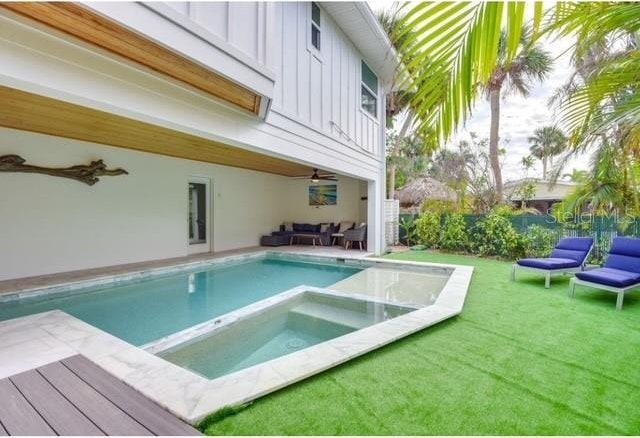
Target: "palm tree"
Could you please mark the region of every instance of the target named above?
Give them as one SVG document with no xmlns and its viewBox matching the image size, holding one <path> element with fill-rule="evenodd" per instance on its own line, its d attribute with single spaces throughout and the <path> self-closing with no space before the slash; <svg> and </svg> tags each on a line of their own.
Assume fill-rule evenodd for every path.
<svg viewBox="0 0 640 438">
<path fill-rule="evenodd" d="M 563 178 L 567 178 L 572 182 L 581 183 L 586 181 L 589 175 L 589 172 L 585 170 L 579 170 L 575 168 L 574 168 L 571 173 L 567 173 L 563 174 Z"/>
<path fill-rule="evenodd" d="M 566 147 L 567 140 L 565 135 L 557 128 L 553 126 L 546 126 L 541 128 L 536 129 L 533 136 L 529 137 L 530 149 L 531 154 L 536 158 L 542 161 L 543 169 L 542 178 L 547 179 L 547 166 L 553 167 L 553 157 L 558 155 L 563 152 Z"/>
<path fill-rule="evenodd" d="M 388 169 L 388 182 L 387 187 L 389 199 L 393 199 L 395 195 L 396 173 L 398 164 L 401 159 L 401 150 L 410 132 L 416 118 L 416 114 L 411 105 L 411 90 L 405 87 L 388 94 L 386 105 L 386 111 L 387 119 L 391 122 L 396 115 L 404 114 L 404 119 L 398 134 L 391 138 L 392 143 L 387 151 L 390 158 Z M 396 3 L 392 8 L 382 10 L 378 15 L 378 19 L 393 45 L 397 48 L 405 44 L 411 34 L 405 29 L 401 14 Z"/>
<path fill-rule="evenodd" d="M 528 29 L 523 29 L 521 36 L 521 47 L 518 55 L 510 61 L 507 57 L 506 33 L 502 33 L 499 49 L 498 63 L 494 69 L 485 87 L 485 92 L 490 101 L 491 115 L 491 123 L 489 145 L 489 151 L 492 169 L 495 181 L 497 201 L 501 202 L 503 198 L 503 185 L 499 157 L 500 97 L 512 93 L 528 96 L 533 82 L 542 82 L 551 70 L 553 62 L 551 56 L 538 45 L 532 42 L 531 33 Z"/>
</svg>

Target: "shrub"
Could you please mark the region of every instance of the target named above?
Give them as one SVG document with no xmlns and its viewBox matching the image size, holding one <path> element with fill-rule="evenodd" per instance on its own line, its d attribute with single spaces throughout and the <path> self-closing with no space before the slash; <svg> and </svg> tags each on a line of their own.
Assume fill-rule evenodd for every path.
<svg viewBox="0 0 640 438">
<path fill-rule="evenodd" d="M 437 248 L 440 242 L 441 226 L 440 216 L 438 213 L 430 212 L 424 212 L 415 222 L 416 232 L 419 243 L 429 248 Z"/>
<path fill-rule="evenodd" d="M 468 245 L 468 238 L 465 219 L 461 214 L 454 214 L 449 215 L 445 218 L 442 235 L 441 248 L 450 251 L 463 251 L 467 249 Z"/>
<path fill-rule="evenodd" d="M 501 212 L 492 212 L 474 226 L 471 233 L 472 241 L 472 250 L 482 256 L 497 256 L 502 258 L 513 259 L 523 256 L 525 252 L 526 240 L 522 235 L 518 234 L 512 225 L 510 220 Z"/>
<path fill-rule="evenodd" d="M 526 250 L 526 256 L 535 258 L 540 257 L 548 257 L 551 253 L 557 242 L 557 234 L 555 231 L 548 228 L 537 225 L 532 225 L 527 229 L 525 238 Z"/>
<path fill-rule="evenodd" d="M 399 224 L 400 228 L 404 231 L 404 238 L 406 245 L 410 247 L 416 243 L 418 238 L 417 238 L 415 221 L 406 219 L 407 218 L 402 218 Z"/>
<path fill-rule="evenodd" d="M 425 200 L 421 207 L 421 212 L 426 213 L 428 212 L 435 213 L 442 215 L 455 211 L 456 211 L 456 202 L 447 200 L 431 199 L 433 200 Z"/>
</svg>

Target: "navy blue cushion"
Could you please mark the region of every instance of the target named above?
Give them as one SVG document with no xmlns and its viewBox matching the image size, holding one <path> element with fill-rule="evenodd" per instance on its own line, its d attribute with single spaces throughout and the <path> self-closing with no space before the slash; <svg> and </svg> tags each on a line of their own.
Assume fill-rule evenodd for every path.
<svg viewBox="0 0 640 438">
<path fill-rule="evenodd" d="M 636 273 L 622 270 L 605 267 L 588 271 L 576 273 L 576 277 L 582 280 L 609 286 L 622 288 L 630 286 L 634 284 L 640 283 L 640 273 Z"/>
<path fill-rule="evenodd" d="M 587 254 L 588 249 L 584 251 L 578 250 L 570 250 L 557 248 L 553 250 L 549 258 L 571 259 L 579 264 L 583 262 Z"/>
<path fill-rule="evenodd" d="M 550 257 L 555 258 L 571 259 L 580 263 L 584 262 L 589 250 L 593 243 L 593 238 L 587 237 L 577 238 L 564 238 L 559 241 L 552 253 Z"/>
<path fill-rule="evenodd" d="M 629 256 L 610 253 L 603 267 L 609 268 L 632 272 L 635 273 L 640 273 L 640 258 L 636 257 Z"/>
<path fill-rule="evenodd" d="M 572 237 L 570 238 L 562 238 L 555 247 L 559 249 L 587 252 L 593 244 L 593 237 Z"/>
<path fill-rule="evenodd" d="M 617 237 L 613 239 L 611 248 L 610 253 L 634 257 L 640 257 L 640 238 L 621 237 Z"/>
<path fill-rule="evenodd" d="M 523 266 L 549 270 L 579 267 L 581 262 L 573 259 L 567 258 L 548 258 L 544 259 L 522 259 L 517 261 L 517 265 Z"/>
<path fill-rule="evenodd" d="M 294 232 L 303 232 L 304 230 L 304 224 L 294 223 L 293 222 L 292 227 Z"/>
</svg>

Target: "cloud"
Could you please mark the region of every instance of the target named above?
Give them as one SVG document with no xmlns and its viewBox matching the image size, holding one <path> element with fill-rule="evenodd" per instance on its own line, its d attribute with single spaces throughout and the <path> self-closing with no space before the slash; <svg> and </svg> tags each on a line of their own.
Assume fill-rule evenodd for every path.
<svg viewBox="0 0 640 438">
<path fill-rule="evenodd" d="M 534 86 L 527 97 L 516 95 L 507 95 L 501 100 L 500 137 L 507 152 L 503 168 L 503 178 L 507 180 L 520 178 L 522 174 L 522 169 L 520 164 L 522 157 L 529 155 L 529 146 L 528 139 L 536 128 L 557 123 L 554 110 L 548 106 L 549 100 L 554 94 L 558 88 L 568 81 L 573 70 L 570 61 L 570 55 L 568 49 L 571 44 L 570 40 L 545 41 L 545 48 L 551 53 L 555 60 L 553 69 L 548 78 L 541 84 Z M 454 144 L 461 139 L 467 139 L 470 132 L 474 132 L 481 137 L 489 137 L 491 116 L 489 104 L 485 98 L 481 98 L 477 103 L 470 118 L 448 146 Z M 587 169 L 589 157 L 585 155 L 574 158 L 568 161 L 566 169 L 578 168 Z M 534 176 L 541 176 L 542 170 L 541 163 L 537 163 L 531 173 Z"/>
</svg>

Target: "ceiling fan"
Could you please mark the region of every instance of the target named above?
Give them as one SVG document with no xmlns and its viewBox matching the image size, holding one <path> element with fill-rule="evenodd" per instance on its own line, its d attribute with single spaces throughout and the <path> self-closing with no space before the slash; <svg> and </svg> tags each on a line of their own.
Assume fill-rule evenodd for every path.
<svg viewBox="0 0 640 438">
<path fill-rule="evenodd" d="M 335 175 L 336 174 L 331 174 L 327 173 L 319 174 L 317 169 L 313 168 L 313 174 L 310 176 L 296 177 L 290 178 L 293 179 L 309 179 L 311 182 L 316 183 L 320 181 L 338 181 Z"/>
</svg>

